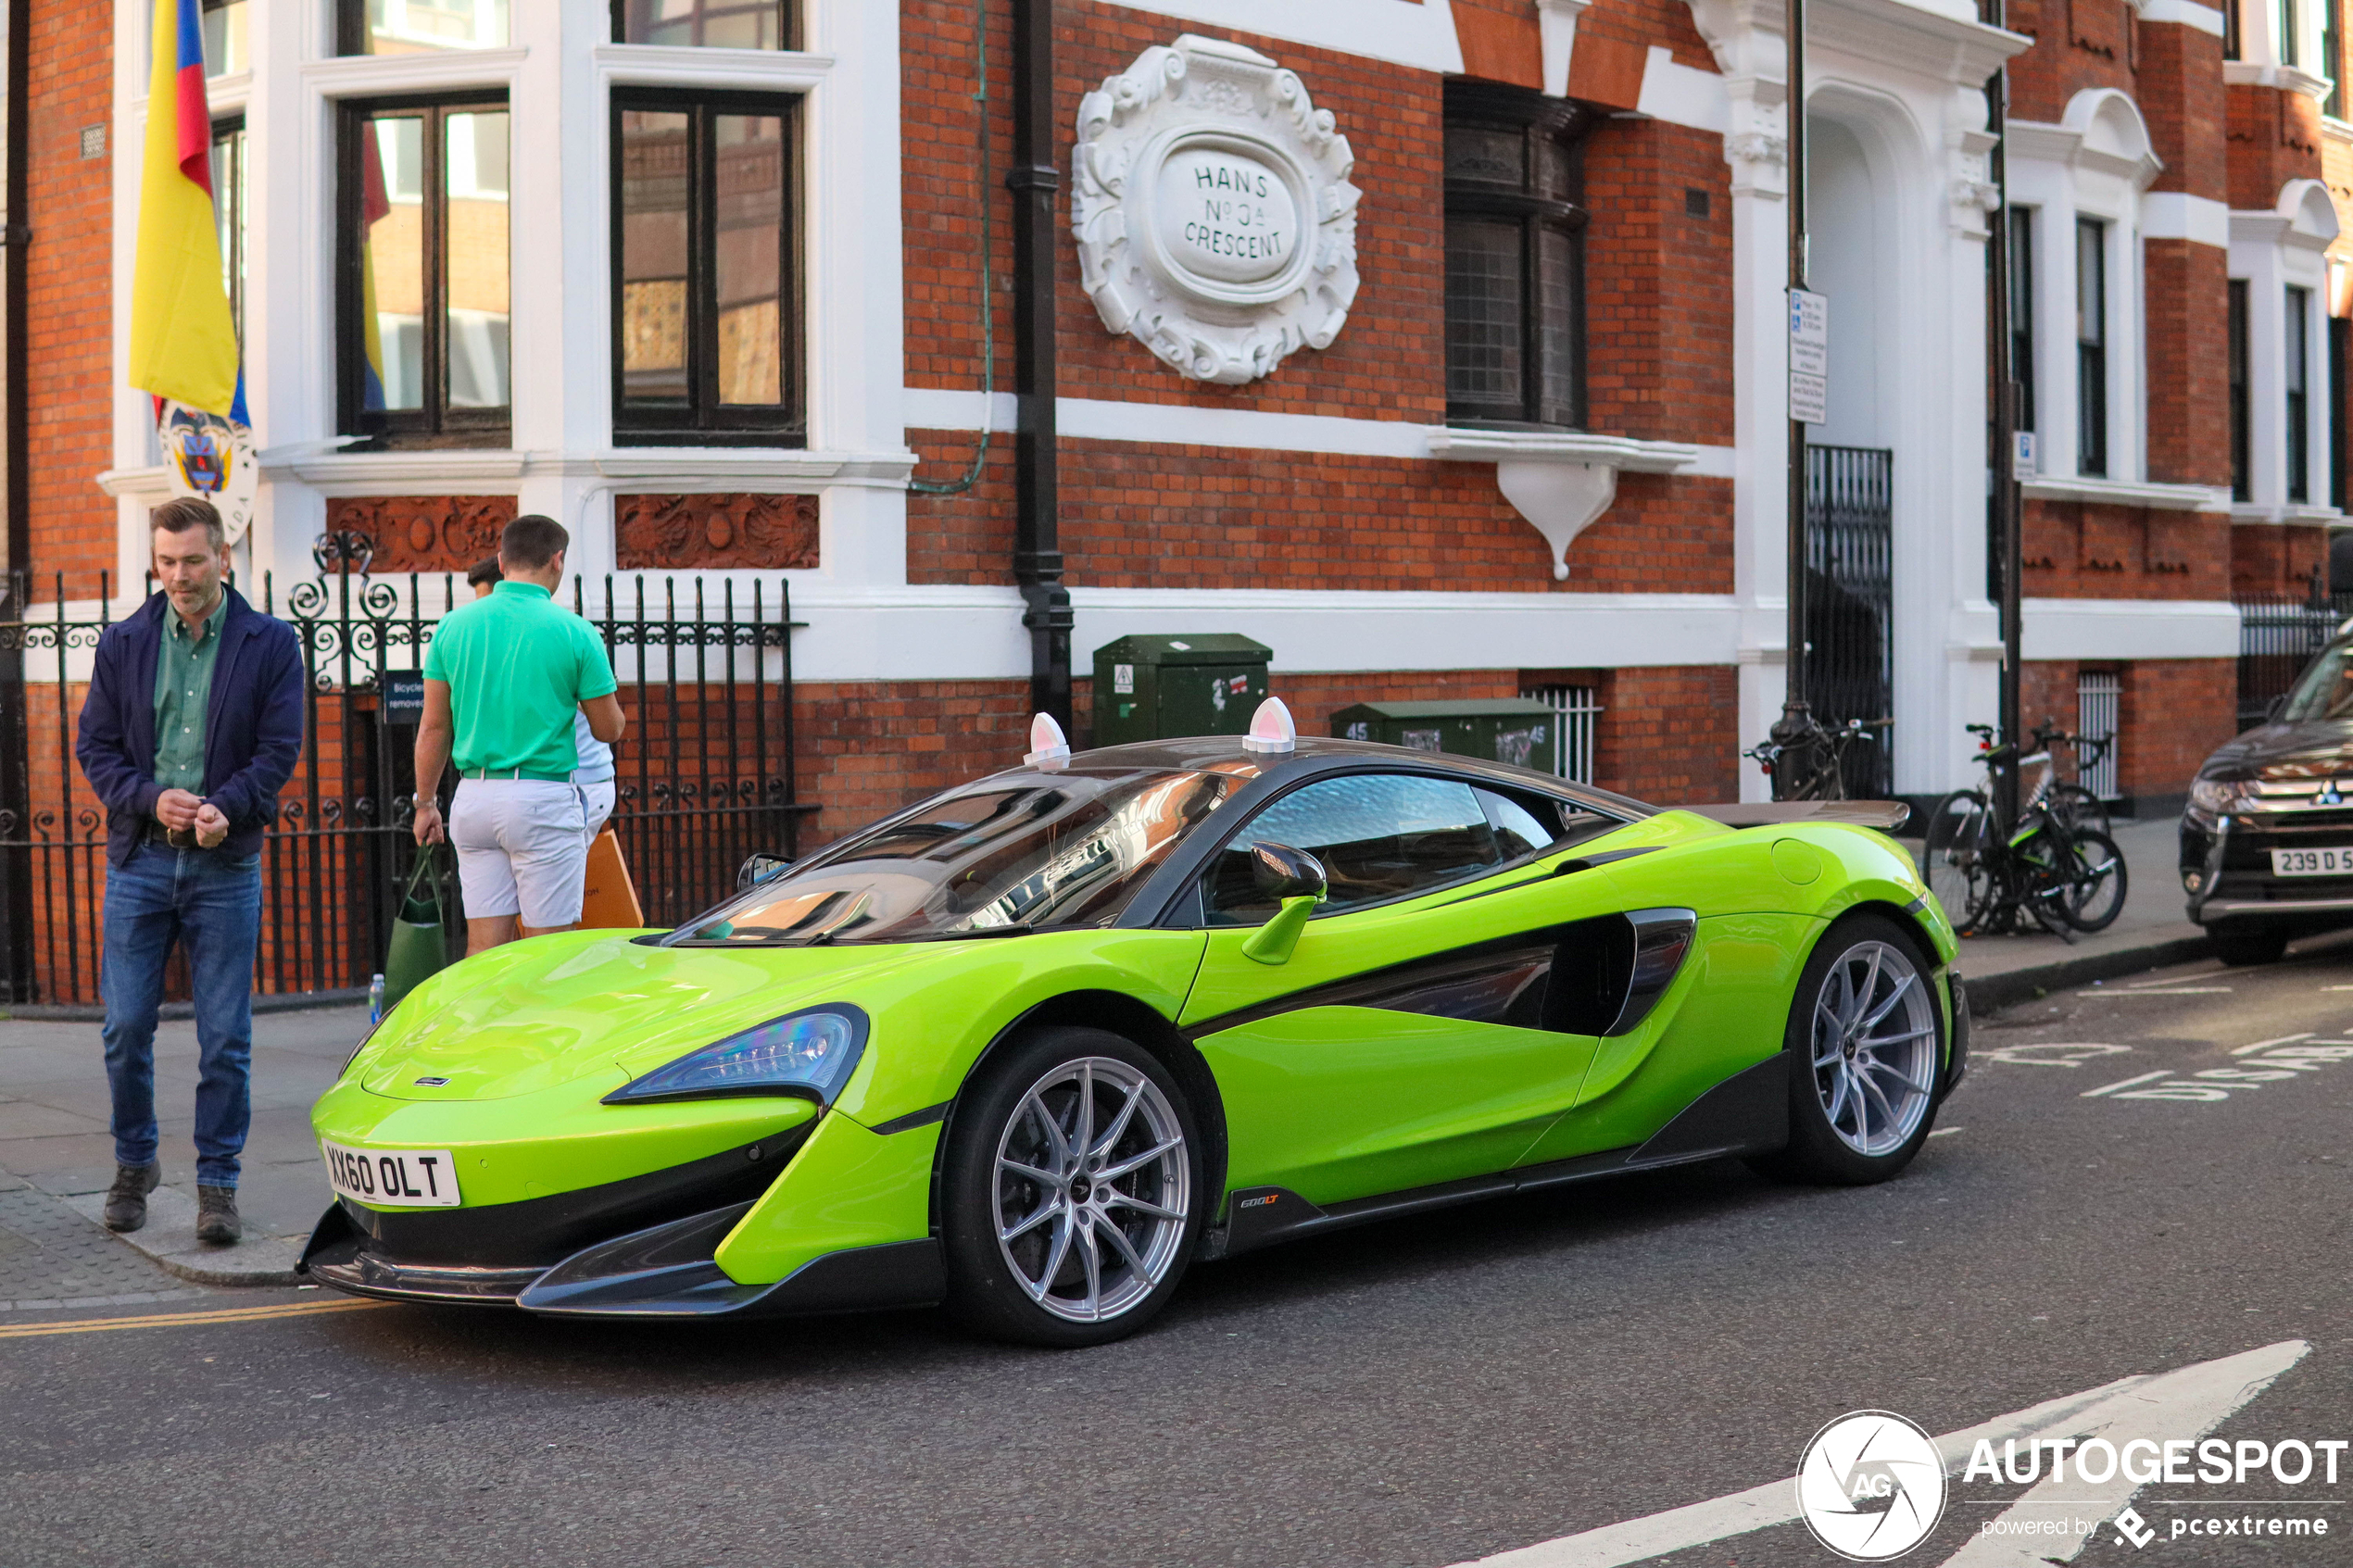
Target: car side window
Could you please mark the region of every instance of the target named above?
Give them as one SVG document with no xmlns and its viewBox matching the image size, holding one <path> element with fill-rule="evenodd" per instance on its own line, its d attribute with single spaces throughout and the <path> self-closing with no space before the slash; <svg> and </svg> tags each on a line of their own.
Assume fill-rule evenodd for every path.
<svg viewBox="0 0 2353 1568">
<path fill-rule="evenodd" d="M 1543 849 L 1562 847 L 1601 834 L 1624 824 L 1620 821 L 1574 803 L 1532 794 L 1525 795 L 1478 788 L 1475 789 L 1506 860 Z"/>
<path fill-rule="evenodd" d="M 1204 878 L 1204 917 L 1209 925 L 1257 924 L 1271 917 L 1276 907 L 1258 891 L 1247 851 L 1258 842 L 1279 844 L 1315 855 L 1326 867 L 1330 890 L 1327 909 L 1337 910 L 1403 897 L 1460 879 L 1521 852 L 1505 847 L 1477 790 L 1463 783 L 1418 775 L 1366 773 L 1322 780 L 1279 798 L 1255 816 L 1219 854 Z"/>
</svg>

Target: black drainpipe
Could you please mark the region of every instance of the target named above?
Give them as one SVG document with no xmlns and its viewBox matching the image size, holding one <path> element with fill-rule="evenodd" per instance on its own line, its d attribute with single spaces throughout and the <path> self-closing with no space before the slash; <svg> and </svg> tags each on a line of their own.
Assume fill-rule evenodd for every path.
<svg viewBox="0 0 2353 1568">
<path fill-rule="evenodd" d="M 1058 459 L 1056 422 L 1054 242 L 1059 176 L 1054 158 L 1053 0 L 1013 0 L 1013 162 L 1004 182 L 1016 194 L 1013 205 L 1014 287 L 1016 518 L 1013 567 L 1026 606 L 1023 621 L 1031 639 L 1031 709 L 1051 714 L 1067 731 L 1072 727 L 1071 609 L 1058 533 Z"/>
<path fill-rule="evenodd" d="M 0 118 L 0 620 L 23 621 L 30 585 L 27 375 L 28 123 L 30 0 L 6 0 L 5 63 L 0 63 L 0 89 L 6 98 Z M 29 824 L 29 758 L 21 637 L 0 640 L 0 835 L 23 835 Z M 0 1001 L 22 1003 L 36 999 L 30 981 L 32 952 L 29 859 L 9 852 L 0 859 Z"/>
</svg>

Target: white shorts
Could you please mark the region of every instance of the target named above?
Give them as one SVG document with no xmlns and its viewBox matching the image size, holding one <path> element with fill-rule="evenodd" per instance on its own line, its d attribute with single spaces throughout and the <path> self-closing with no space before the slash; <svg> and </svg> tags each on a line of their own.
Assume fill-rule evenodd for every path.
<svg viewBox="0 0 2353 1568">
<path fill-rule="evenodd" d="M 591 845 L 613 812 L 617 797 L 617 781 L 608 780 L 595 783 L 583 783 L 575 785 L 585 798 L 584 836 Z"/>
<path fill-rule="evenodd" d="M 464 909 L 470 919 L 521 915 L 522 924 L 539 930 L 578 922 L 583 909 L 587 844 L 581 785 L 534 780 L 466 780 L 460 781 L 449 815 L 449 836 L 458 855 Z"/>
</svg>

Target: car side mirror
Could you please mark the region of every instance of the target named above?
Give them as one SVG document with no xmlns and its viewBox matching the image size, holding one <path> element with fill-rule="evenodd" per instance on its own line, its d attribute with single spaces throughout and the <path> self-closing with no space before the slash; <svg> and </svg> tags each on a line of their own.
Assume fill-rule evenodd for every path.
<svg viewBox="0 0 2353 1568">
<path fill-rule="evenodd" d="M 1253 960 L 1269 966 L 1284 964 L 1291 955 L 1308 921 L 1327 894 L 1327 876 L 1322 863 L 1311 855 L 1282 845 L 1259 843 L 1249 850 L 1256 890 L 1279 903 L 1277 913 L 1241 944 L 1241 953 Z"/>
<path fill-rule="evenodd" d="M 737 891 L 741 892 L 782 875 L 791 869 L 792 862 L 783 857 L 764 852 L 756 852 L 746 859 L 740 866 L 736 881 Z"/>
</svg>

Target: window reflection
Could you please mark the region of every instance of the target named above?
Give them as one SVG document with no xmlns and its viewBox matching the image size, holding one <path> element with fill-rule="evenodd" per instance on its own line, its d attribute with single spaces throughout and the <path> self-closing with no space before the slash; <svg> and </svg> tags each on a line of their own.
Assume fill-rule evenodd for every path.
<svg viewBox="0 0 2353 1568">
<path fill-rule="evenodd" d="M 621 42 L 674 46 L 724 47 L 774 50 L 785 48 L 785 6 L 782 0 L 624 0 Z"/>
<path fill-rule="evenodd" d="M 782 402 L 781 310 L 783 278 L 782 221 L 784 207 L 784 121 L 780 116 L 716 115 L 716 251 L 719 399 L 722 404 L 774 406 Z"/>
<path fill-rule="evenodd" d="M 204 0 L 201 14 L 202 45 L 206 77 L 212 78 L 250 70 L 246 0 Z"/>
<path fill-rule="evenodd" d="M 423 342 L 424 256 L 422 115 L 375 116 L 361 139 L 360 253 L 364 359 L 362 407 L 369 410 L 410 410 L 423 408 Z"/>
<path fill-rule="evenodd" d="M 633 400 L 687 400 L 689 117 L 684 113 L 627 110 L 620 115 L 622 148 L 622 344 L 623 396 Z"/>
<path fill-rule="evenodd" d="M 509 0 L 342 0 L 341 53 L 346 55 L 389 55 L 502 47 L 510 43 Z"/>
<path fill-rule="evenodd" d="M 447 233 L 447 344 L 449 403 L 452 408 L 501 408 L 510 403 L 509 115 L 501 109 L 450 113 L 446 119 L 447 142 L 445 158 Z"/>
</svg>

